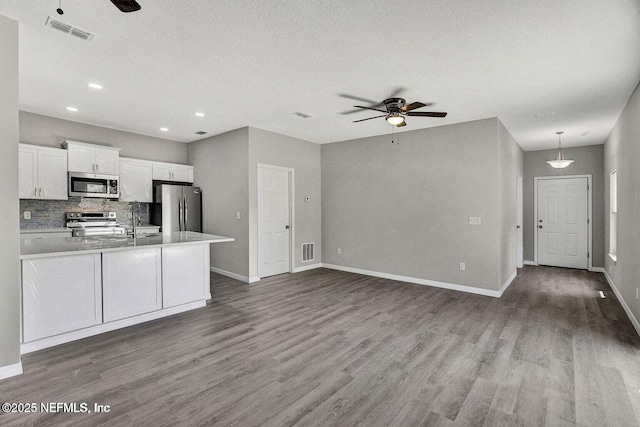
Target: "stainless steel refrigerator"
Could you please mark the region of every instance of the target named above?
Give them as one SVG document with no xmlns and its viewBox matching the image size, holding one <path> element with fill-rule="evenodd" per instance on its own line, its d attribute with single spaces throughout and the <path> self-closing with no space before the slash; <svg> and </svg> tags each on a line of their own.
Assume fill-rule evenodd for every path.
<svg viewBox="0 0 640 427">
<path fill-rule="evenodd" d="M 163 233 L 177 232 L 182 231 L 191 231 L 202 232 L 202 207 L 201 190 L 199 187 L 165 184 L 161 184 L 154 187 L 154 202 L 151 208 L 151 220 L 152 224 L 160 226 Z"/>
</svg>

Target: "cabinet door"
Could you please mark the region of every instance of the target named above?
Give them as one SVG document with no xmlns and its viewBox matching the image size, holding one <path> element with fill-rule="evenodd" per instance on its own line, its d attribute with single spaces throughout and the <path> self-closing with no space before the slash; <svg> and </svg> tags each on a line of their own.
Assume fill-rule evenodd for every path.
<svg viewBox="0 0 640 427">
<path fill-rule="evenodd" d="M 38 180 L 39 186 L 42 190 L 42 198 L 54 200 L 68 200 L 67 177 L 67 152 L 61 149 L 59 150 L 38 150 Z"/>
<path fill-rule="evenodd" d="M 152 203 L 153 178 L 152 165 L 151 163 L 142 162 L 124 159 L 120 159 L 120 201 L 135 201 L 147 203 Z"/>
<path fill-rule="evenodd" d="M 37 198 L 38 194 L 37 169 L 37 150 L 29 146 L 20 145 L 19 150 L 19 199 L 30 199 Z"/>
<path fill-rule="evenodd" d="M 189 166 L 177 165 L 172 165 L 171 170 L 172 174 L 171 175 L 173 181 L 182 182 L 190 182 L 189 179 L 189 171 L 190 167 Z"/>
<path fill-rule="evenodd" d="M 103 275 L 103 289 L 104 321 L 109 322 L 162 309 L 162 293 L 161 248 L 147 248 L 141 249 L 103 253 L 102 257 Z"/>
<path fill-rule="evenodd" d="M 22 260 L 23 334 L 24 343 L 96 325 L 102 323 L 101 254 L 92 254 Z"/>
<path fill-rule="evenodd" d="M 206 300 L 207 289 L 209 282 L 209 244 L 199 245 L 183 245 L 162 247 L 162 255 L 163 309 L 191 302 Z"/>
<path fill-rule="evenodd" d="M 116 150 L 97 148 L 95 148 L 94 158 L 96 167 L 96 173 L 100 174 L 111 175 L 119 175 L 119 152 Z"/>
<path fill-rule="evenodd" d="M 153 180 L 163 180 L 167 181 L 171 180 L 170 173 L 171 169 L 169 165 L 165 164 L 158 163 L 154 163 L 153 166 Z"/>
<path fill-rule="evenodd" d="M 68 170 L 71 171 L 76 172 L 95 173 L 94 166 L 94 148 L 81 145 L 68 144 L 67 148 L 68 160 Z"/>
</svg>

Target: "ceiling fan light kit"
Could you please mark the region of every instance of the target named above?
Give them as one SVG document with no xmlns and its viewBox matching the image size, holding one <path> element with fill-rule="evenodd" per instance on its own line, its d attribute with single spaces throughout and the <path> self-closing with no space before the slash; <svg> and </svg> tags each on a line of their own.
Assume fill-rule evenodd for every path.
<svg viewBox="0 0 640 427">
<path fill-rule="evenodd" d="M 557 160 L 551 160 L 546 162 L 554 168 L 558 169 L 567 167 L 575 161 L 573 160 L 566 160 L 563 153 L 561 145 L 561 135 L 565 132 L 559 131 L 555 133 L 558 135 L 559 144 L 558 147 L 558 151 Z"/>
<path fill-rule="evenodd" d="M 389 124 L 397 126 L 404 122 L 405 120 L 403 116 L 401 114 L 397 113 L 390 113 L 386 118 L 386 120 Z"/>
</svg>

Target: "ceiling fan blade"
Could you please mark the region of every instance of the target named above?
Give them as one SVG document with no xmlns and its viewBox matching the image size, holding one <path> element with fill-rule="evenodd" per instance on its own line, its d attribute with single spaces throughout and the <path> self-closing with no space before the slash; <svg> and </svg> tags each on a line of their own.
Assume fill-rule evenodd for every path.
<svg viewBox="0 0 640 427">
<path fill-rule="evenodd" d="M 400 127 L 406 126 L 406 121 L 404 121 L 399 124 L 395 126 Z"/>
<path fill-rule="evenodd" d="M 130 12 L 134 12 L 140 10 L 141 6 L 134 0 L 111 0 L 112 3 L 121 11 L 126 13 Z"/>
<path fill-rule="evenodd" d="M 360 122 L 377 118 L 386 117 L 386 113 L 385 115 L 376 116 L 368 118 L 358 120 L 354 121 L 353 122 L 353 123 Z"/>
<path fill-rule="evenodd" d="M 405 91 L 405 88 L 403 87 L 397 87 L 392 94 L 387 97 L 387 99 L 390 98 L 394 98 L 398 97 L 401 93 Z"/>
<path fill-rule="evenodd" d="M 405 106 L 401 108 L 401 110 L 406 112 L 419 108 L 424 107 L 427 105 L 426 104 L 419 102 L 413 102 L 413 103 L 406 105 Z"/>
<path fill-rule="evenodd" d="M 387 111 L 378 109 L 376 108 L 369 107 L 363 106 L 357 106 L 357 105 L 353 107 L 357 108 L 366 109 L 370 110 L 377 111 L 385 113 L 387 113 Z"/>
<path fill-rule="evenodd" d="M 446 112 L 407 112 L 406 114 L 407 116 L 422 117 L 438 117 L 440 118 L 448 116 Z"/>
<path fill-rule="evenodd" d="M 351 95 L 342 93 L 339 96 L 350 99 L 367 103 L 372 105 L 373 106 L 380 105 L 384 104 L 382 102 L 371 100 L 364 98 Z"/>
</svg>

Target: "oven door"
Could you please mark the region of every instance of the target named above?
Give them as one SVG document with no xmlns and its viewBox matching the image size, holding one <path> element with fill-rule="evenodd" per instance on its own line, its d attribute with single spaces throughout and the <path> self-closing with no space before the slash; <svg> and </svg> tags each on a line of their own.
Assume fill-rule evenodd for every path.
<svg viewBox="0 0 640 427">
<path fill-rule="evenodd" d="M 117 177 L 96 174 L 78 173 L 69 173 L 68 188 L 69 196 L 74 197 L 112 198 L 118 198 L 117 183 L 115 193 L 114 192 L 113 184 L 117 182 Z"/>
</svg>

